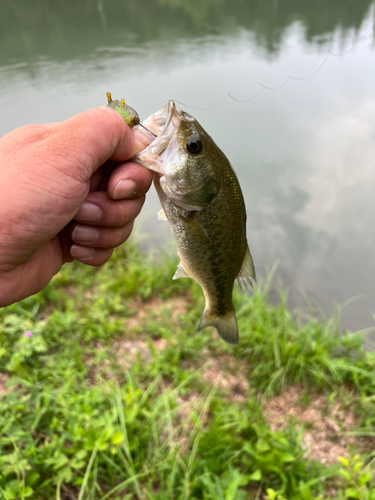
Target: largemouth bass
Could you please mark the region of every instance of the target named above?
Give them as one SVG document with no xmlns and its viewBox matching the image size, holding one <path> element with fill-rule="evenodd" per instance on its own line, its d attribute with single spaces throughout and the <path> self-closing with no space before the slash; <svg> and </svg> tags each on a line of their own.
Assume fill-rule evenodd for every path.
<svg viewBox="0 0 375 500">
<path fill-rule="evenodd" d="M 231 344 L 238 344 L 238 330 L 232 298 L 233 287 L 236 277 L 241 288 L 249 289 L 256 277 L 253 262 L 246 239 L 246 212 L 243 196 L 236 176 L 227 158 L 201 126 L 193 117 L 177 108 L 172 100 L 167 105 L 144 121 L 142 125 L 158 137 L 149 136 L 151 143 L 146 149 L 134 156 L 132 160 L 145 167 L 154 171 L 154 182 L 160 201 L 176 242 L 180 262 L 173 278 L 190 277 L 200 285 L 205 297 L 205 308 L 197 331 L 213 325 L 225 341 Z"/>
</svg>

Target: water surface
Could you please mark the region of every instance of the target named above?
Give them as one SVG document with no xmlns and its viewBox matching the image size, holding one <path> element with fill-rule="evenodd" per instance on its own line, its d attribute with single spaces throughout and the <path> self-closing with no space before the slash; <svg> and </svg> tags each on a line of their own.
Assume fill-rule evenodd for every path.
<svg viewBox="0 0 375 500">
<path fill-rule="evenodd" d="M 301 306 L 304 302 L 299 290 L 303 289 L 329 311 L 335 303 L 341 303 L 361 294 L 366 296 L 346 308 L 343 319 L 345 327 L 358 329 L 374 325 L 375 303 L 375 97 L 374 2 L 365 0 L 332 2 L 310 2 L 265 0 L 141 0 L 69 0 L 53 3 L 47 0 L 4 0 L 0 8 L 0 135 L 24 124 L 60 121 L 89 108 L 106 103 L 106 93 L 109 89 L 115 98 L 124 97 L 144 118 L 172 98 L 198 119 L 228 156 L 238 175 L 245 195 L 248 212 L 248 235 L 258 274 L 265 275 L 265 268 L 279 262 L 278 275 L 289 288 L 291 306 Z M 141 230 L 150 234 L 149 245 L 161 244 L 170 238 L 168 226 L 156 222 L 159 203 L 152 188 L 141 218 Z"/>
</svg>

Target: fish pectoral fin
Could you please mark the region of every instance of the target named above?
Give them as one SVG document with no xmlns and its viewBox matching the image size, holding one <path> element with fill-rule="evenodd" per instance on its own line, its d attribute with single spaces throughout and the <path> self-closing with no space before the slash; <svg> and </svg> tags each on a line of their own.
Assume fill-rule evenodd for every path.
<svg viewBox="0 0 375 500">
<path fill-rule="evenodd" d="M 249 250 L 248 246 L 247 246 L 244 259 L 240 270 L 237 276 L 237 281 L 241 291 L 243 293 L 246 291 L 250 291 L 253 286 L 253 281 L 256 282 L 256 277 L 254 265 L 252 257 Z M 244 290 L 243 288 L 244 285 Z"/>
<path fill-rule="evenodd" d="M 163 221 L 168 221 L 168 220 L 165 213 L 163 209 L 161 209 L 157 214 L 157 216 L 158 220 Z"/>
<path fill-rule="evenodd" d="M 183 266 L 181 262 L 178 265 L 177 269 L 172 279 L 175 280 L 179 278 L 189 278 L 189 276 Z"/>
<path fill-rule="evenodd" d="M 210 315 L 205 309 L 198 327 L 198 331 L 200 331 L 208 326 L 212 326 L 216 328 L 219 334 L 224 341 L 230 344 L 234 345 L 238 344 L 238 331 L 236 319 L 234 310 L 229 311 L 226 315 L 222 316 L 218 316 Z"/>
<path fill-rule="evenodd" d="M 205 228 L 201 222 L 198 217 L 198 212 L 195 211 L 187 212 L 181 215 L 184 217 L 185 222 L 189 225 L 189 229 L 190 233 L 194 235 L 194 237 L 204 241 L 210 238 Z"/>
<path fill-rule="evenodd" d="M 196 214 L 193 215 L 193 216 L 196 227 L 199 228 L 200 231 L 202 236 L 207 239 L 209 239 L 209 236 L 205 228 L 201 222 L 196 216 Z"/>
</svg>

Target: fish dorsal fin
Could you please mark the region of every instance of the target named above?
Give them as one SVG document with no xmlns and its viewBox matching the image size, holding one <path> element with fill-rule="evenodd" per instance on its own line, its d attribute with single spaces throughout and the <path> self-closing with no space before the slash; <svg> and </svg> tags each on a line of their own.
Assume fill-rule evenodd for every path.
<svg viewBox="0 0 375 500">
<path fill-rule="evenodd" d="M 256 277 L 255 270 L 252 257 L 249 250 L 248 246 L 247 246 L 243 262 L 240 270 L 237 276 L 237 281 L 241 291 L 243 293 L 246 291 L 250 291 L 253 286 L 253 281 L 256 282 Z"/>
<path fill-rule="evenodd" d="M 175 280 L 179 278 L 183 278 L 188 277 L 189 279 L 189 276 L 185 270 L 181 262 L 180 262 L 174 275 L 172 279 Z"/>
<path fill-rule="evenodd" d="M 157 214 L 158 220 L 163 221 L 168 221 L 168 220 L 163 209 L 161 209 Z"/>
</svg>

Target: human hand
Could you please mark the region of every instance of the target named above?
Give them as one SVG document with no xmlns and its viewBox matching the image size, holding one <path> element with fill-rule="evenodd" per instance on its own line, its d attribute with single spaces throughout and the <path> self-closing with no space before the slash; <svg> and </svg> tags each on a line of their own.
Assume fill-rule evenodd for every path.
<svg viewBox="0 0 375 500">
<path fill-rule="evenodd" d="M 43 289 L 64 263 L 75 259 L 86 264 L 98 266 L 106 262 L 111 256 L 113 248 L 123 243 L 130 235 L 134 220 L 140 211 L 152 179 L 152 172 L 132 162 L 122 163 L 147 146 L 148 141 L 140 132 L 129 128 L 123 119 L 116 111 L 101 106 L 80 114 L 60 123 L 24 126 L 9 133 L 0 139 L 0 307 L 18 301 Z"/>
</svg>

